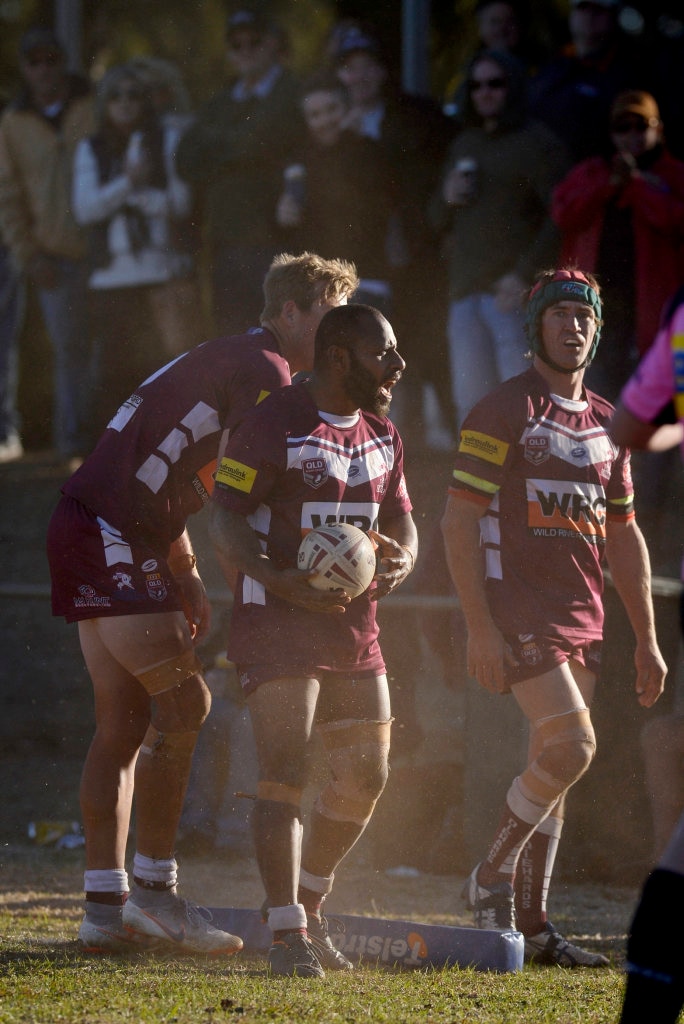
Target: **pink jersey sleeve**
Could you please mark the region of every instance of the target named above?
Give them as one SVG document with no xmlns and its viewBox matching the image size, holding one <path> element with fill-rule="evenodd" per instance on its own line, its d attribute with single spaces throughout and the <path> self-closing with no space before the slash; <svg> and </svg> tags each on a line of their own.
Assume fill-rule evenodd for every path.
<svg viewBox="0 0 684 1024">
<path fill-rule="evenodd" d="M 621 396 L 621 401 L 630 413 L 642 423 L 653 423 L 673 398 L 675 391 L 672 340 L 673 324 L 660 330 L 651 348 L 647 351 L 636 370 L 623 389 Z"/>
</svg>

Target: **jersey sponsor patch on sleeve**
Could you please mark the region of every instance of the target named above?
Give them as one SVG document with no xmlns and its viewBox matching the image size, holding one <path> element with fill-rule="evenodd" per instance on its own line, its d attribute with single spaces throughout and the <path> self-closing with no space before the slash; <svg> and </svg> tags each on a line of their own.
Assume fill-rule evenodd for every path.
<svg viewBox="0 0 684 1024">
<path fill-rule="evenodd" d="M 496 438 L 478 431 L 470 430 L 462 430 L 459 450 L 461 454 L 474 456 L 497 465 L 503 465 L 509 450 L 509 444 Z"/>
<path fill-rule="evenodd" d="M 216 484 L 234 488 L 248 494 L 251 492 L 256 476 L 256 470 L 242 463 L 232 459 L 223 457 L 216 473 L 215 480 Z"/>
</svg>

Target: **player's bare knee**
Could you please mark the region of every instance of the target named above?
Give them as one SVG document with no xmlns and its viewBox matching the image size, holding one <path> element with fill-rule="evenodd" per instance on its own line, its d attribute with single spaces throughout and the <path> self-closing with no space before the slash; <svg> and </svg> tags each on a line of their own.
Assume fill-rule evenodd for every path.
<svg viewBox="0 0 684 1024">
<path fill-rule="evenodd" d="M 318 798 L 316 809 L 324 815 L 339 820 L 348 820 L 363 825 L 368 821 L 388 779 L 388 762 L 391 722 L 362 722 L 329 723 L 320 729 L 327 749 L 331 773 L 330 781 Z"/>
<path fill-rule="evenodd" d="M 211 706 L 211 694 L 203 679 L 196 675 L 187 679 L 179 685 L 156 696 L 153 703 L 152 723 L 162 732 L 179 732 L 188 731 L 198 733 L 209 713 Z"/>
</svg>

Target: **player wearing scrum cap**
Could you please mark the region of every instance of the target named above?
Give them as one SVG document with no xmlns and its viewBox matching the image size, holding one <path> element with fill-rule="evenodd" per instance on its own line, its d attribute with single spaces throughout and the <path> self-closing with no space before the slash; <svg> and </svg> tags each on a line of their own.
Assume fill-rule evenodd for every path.
<svg viewBox="0 0 684 1024">
<path fill-rule="evenodd" d="M 391 715 L 389 692 L 375 616 L 376 599 L 394 590 L 412 570 L 418 542 L 403 474 L 403 448 L 395 427 L 387 418 L 392 389 L 405 369 L 390 324 L 374 307 L 356 303 L 328 311 L 318 327 L 313 378 L 267 398 L 231 437 L 219 467 L 211 503 L 211 530 L 220 563 L 230 579 L 239 570 L 227 654 L 238 666 L 253 725 L 260 769 L 253 823 L 257 859 L 266 894 L 269 926 L 274 934 L 269 959 L 271 973 L 322 978 L 325 970 L 348 970 L 353 965 L 332 946 L 320 908 L 331 889 L 336 868 L 364 830 L 387 779 Z M 375 533 L 383 563 L 372 589 L 351 601 L 343 592 L 315 590 L 295 565 L 303 532 L 329 522 L 347 522 Z M 303 844 L 301 796 L 308 780 L 309 753 L 315 724 L 326 749 L 331 775 L 312 810 Z"/>
<path fill-rule="evenodd" d="M 547 919 L 546 898 L 563 823 L 566 793 L 588 768 L 596 751 L 590 709 L 599 668 L 603 624 L 602 563 L 606 559 L 636 638 L 636 697 L 643 707 L 653 706 L 662 691 L 666 669 L 655 638 L 648 554 L 634 515 L 629 452 L 614 445 L 608 432 L 613 406 L 583 386 L 583 376 L 598 346 L 602 312 L 598 285 L 592 274 L 563 269 L 541 273 L 530 293 L 526 317 L 533 366 L 494 389 L 477 404 L 465 420 L 442 526 L 450 569 L 468 627 L 468 672 L 492 693 L 512 693 L 529 723 L 528 763 L 512 782 L 490 847 L 465 884 L 464 896 L 479 928 L 519 929 L 525 937 L 525 959 L 567 967 L 607 965 L 606 958 L 567 942 Z"/>
<path fill-rule="evenodd" d="M 353 264 L 305 253 L 275 257 L 264 282 L 265 305 L 260 325 L 243 334 L 215 339 L 188 351 L 147 379 L 117 411 L 94 451 L 66 484 L 49 526 L 48 551 L 53 587 L 53 612 L 78 623 L 80 643 L 94 689 L 96 729 L 84 766 L 80 794 L 86 845 L 86 913 L 78 935 L 88 950 L 115 951 L 133 947 L 135 936 L 151 937 L 179 950 L 232 953 L 242 946 L 241 940 L 212 926 L 204 913 L 176 895 L 176 834 L 198 732 L 210 708 L 210 697 L 194 647 L 209 630 L 210 608 L 185 524 L 209 500 L 222 432 L 232 430 L 263 396 L 290 383 L 291 374 L 312 368 L 315 330 L 326 311 L 348 299 L 359 284 Z M 134 789 L 136 802 L 136 850 L 130 899 L 125 857 Z"/>
</svg>

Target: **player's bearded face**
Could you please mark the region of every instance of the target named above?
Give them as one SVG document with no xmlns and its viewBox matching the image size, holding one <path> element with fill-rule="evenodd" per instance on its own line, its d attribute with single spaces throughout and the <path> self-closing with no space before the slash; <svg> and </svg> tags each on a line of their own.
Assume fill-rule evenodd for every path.
<svg viewBox="0 0 684 1024">
<path fill-rule="evenodd" d="M 348 395 L 360 409 L 382 416 L 388 415 L 391 403 L 391 398 L 384 394 L 380 389 L 382 382 L 364 366 L 355 353 L 350 348 L 349 353 L 350 367 L 345 379 L 345 388 Z"/>
</svg>

